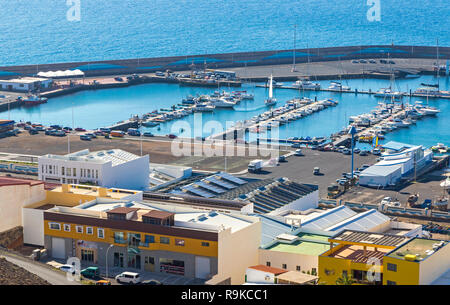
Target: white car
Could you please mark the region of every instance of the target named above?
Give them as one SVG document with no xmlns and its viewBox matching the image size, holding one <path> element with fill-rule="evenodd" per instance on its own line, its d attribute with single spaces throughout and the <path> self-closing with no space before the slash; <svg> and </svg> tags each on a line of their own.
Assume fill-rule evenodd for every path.
<svg viewBox="0 0 450 305">
<path fill-rule="evenodd" d="M 392 198 L 390 197 L 385 197 L 381 202 L 381 204 L 385 204 L 388 205 L 392 202 Z"/>
<path fill-rule="evenodd" d="M 296 156 L 303 156 L 302 150 L 301 149 L 297 149 L 294 154 Z"/>
<path fill-rule="evenodd" d="M 69 273 L 70 273 L 74 274 L 75 272 L 75 267 L 72 265 L 65 264 L 67 265 L 63 265 L 59 267 L 59 270 Z"/>
<path fill-rule="evenodd" d="M 116 276 L 115 278 L 118 283 L 124 283 L 133 284 L 137 284 L 141 282 L 141 279 L 139 273 L 129 272 L 122 272 L 122 273 Z"/>
</svg>

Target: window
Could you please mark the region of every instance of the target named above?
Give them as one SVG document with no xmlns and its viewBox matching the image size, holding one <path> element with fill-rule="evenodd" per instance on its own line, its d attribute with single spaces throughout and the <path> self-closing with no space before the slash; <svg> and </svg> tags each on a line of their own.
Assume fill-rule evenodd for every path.
<svg viewBox="0 0 450 305">
<path fill-rule="evenodd" d="M 153 235 L 145 235 L 145 242 L 146 244 L 155 243 L 155 239 Z"/>
<path fill-rule="evenodd" d="M 84 261 L 93 262 L 94 260 L 94 252 L 93 250 L 89 250 L 81 249 L 81 260 Z"/>
<path fill-rule="evenodd" d="M 387 285 L 397 285 L 395 281 L 391 281 L 387 280 Z"/>
<path fill-rule="evenodd" d="M 300 266 L 296 266 L 296 271 L 301 271 L 301 267 Z"/>
<path fill-rule="evenodd" d="M 94 234 L 93 233 L 93 227 L 87 227 L 86 229 L 86 233 L 90 235 Z"/>
<path fill-rule="evenodd" d="M 160 243 L 165 244 L 170 244 L 170 238 L 166 237 L 160 237 Z"/>
<path fill-rule="evenodd" d="M 49 225 L 50 229 L 55 230 L 61 230 L 61 225 L 58 223 L 49 223 Z"/>
<path fill-rule="evenodd" d="M 125 242 L 124 237 L 124 233 L 122 232 L 114 232 L 114 241 L 115 243 L 124 244 Z"/>
<path fill-rule="evenodd" d="M 104 229 L 100 228 L 97 229 L 98 237 L 99 238 L 104 238 Z"/>
<path fill-rule="evenodd" d="M 88 174 L 87 176 L 88 176 L 89 179 L 91 177 L 91 173 L 90 169 L 87 170 Z"/>
<path fill-rule="evenodd" d="M 268 260 L 266 263 L 266 266 L 270 267 L 271 265 L 271 264 Z"/>
<path fill-rule="evenodd" d="M 83 226 L 76 226 L 76 232 L 82 234 L 83 232 Z"/>
<path fill-rule="evenodd" d="M 76 168 L 73 168 L 73 176 L 76 176 Z"/>
<path fill-rule="evenodd" d="M 210 243 L 209 245 L 209 242 L 202 242 L 201 245 L 205 247 L 209 247 Z"/>
<path fill-rule="evenodd" d="M 282 264 L 282 269 L 287 269 L 287 265 L 286 264 Z"/>
<path fill-rule="evenodd" d="M 71 231 L 71 228 L 69 224 L 64 224 L 64 231 L 69 232 Z"/>
<path fill-rule="evenodd" d="M 396 264 L 388 263 L 387 265 L 387 269 L 390 271 L 397 272 L 397 266 Z"/>
<path fill-rule="evenodd" d="M 49 174 L 52 174 L 52 165 L 49 165 Z"/>
<path fill-rule="evenodd" d="M 185 245 L 185 241 L 182 239 L 175 239 L 175 245 L 179 246 L 183 246 Z"/>
<path fill-rule="evenodd" d="M 62 167 L 61 170 L 61 175 L 65 175 L 65 167 Z"/>
<path fill-rule="evenodd" d="M 71 168 L 67 168 L 67 174 L 66 172 L 67 175 L 65 176 L 71 176 Z"/>
<path fill-rule="evenodd" d="M 96 170 L 96 179 L 98 179 L 98 170 Z"/>
</svg>

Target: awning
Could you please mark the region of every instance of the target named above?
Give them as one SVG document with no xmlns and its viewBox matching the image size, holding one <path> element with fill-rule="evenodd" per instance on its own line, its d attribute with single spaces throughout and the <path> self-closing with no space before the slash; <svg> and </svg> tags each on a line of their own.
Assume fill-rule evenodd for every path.
<svg viewBox="0 0 450 305">
<path fill-rule="evenodd" d="M 53 78 L 60 77 L 67 77 L 84 76 L 84 72 L 78 69 L 74 70 L 67 70 L 63 71 L 59 70 L 60 71 L 55 71 L 39 72 L 37 75 L 41 77 Z"/>
</svg>

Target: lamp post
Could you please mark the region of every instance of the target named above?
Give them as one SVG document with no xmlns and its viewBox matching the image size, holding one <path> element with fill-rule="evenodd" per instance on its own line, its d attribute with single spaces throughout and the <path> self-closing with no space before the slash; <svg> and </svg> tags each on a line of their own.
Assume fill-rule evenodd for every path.
<svg viewBox="0 0 450 305">
<path fill-rule="evenodd" d="M 357 132 L 355 127 L 353 125 L 348 132 L 351 136 L 351 176 L 353 182 L 354 172 L 354 136 Z"/>
<path fill-rule="evenodd" d="M 106 278 L 108 278 L 108 251 L 115 245 L 111 244 L 106 251 Z"/>
</svg>

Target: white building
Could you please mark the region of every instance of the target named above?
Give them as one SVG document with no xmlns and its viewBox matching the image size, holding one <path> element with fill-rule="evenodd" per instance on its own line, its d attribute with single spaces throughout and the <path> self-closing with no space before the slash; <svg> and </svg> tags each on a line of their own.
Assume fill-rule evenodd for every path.
<svg viewBox="0 0 450 305">
<path fill-rule="evenodd" d="M 47 89 L 52 86 L 53 80 L 48 78 L 26 77 L 21 78 L 6 80 L 0 80 L 0 90 L 9 91 L 15 91 L 24 92 L 35 91 L 39 89 Z"/>
<path fill-rule="evenodd" d="M 377 187 L 385 187 L 394 185 L 400 182 L 401 178 L 408 176 L 413 174 L 414 170 L 419 171 L 432 161 L 433 154 L 430 150 L 426 150 L 421 146 L 414 146 L 402 143 L 394 142 L 390 142 L 382 146 L 385 148 L 385 152 L 381 157 L 379 162 L 372 166 L 361 172 L 359 179 L 359 184 L 364 186 Z"/>
<path fill-rule="evenodd" d="M 245 277 L 246 283 L 257 284 L 277 284 L 276 277 L 279 275 L 287 272 L 287 270 L 261 265 L 252 266 L 247 268 Z"/>
<path fill-rule="evenodd" d="M 140 157 L 122 150 L 116 149 L 104 151 L 91 152 L 87 149 L 77 152 L 61 156 L 49 154 L 38 158 L 39 179 L 48 182 L 68 184 L 91 183 L 99 186 L 139 190 L 146 190 L 149 186 L 149 156 L 147 155 Z"/>
</svg>

